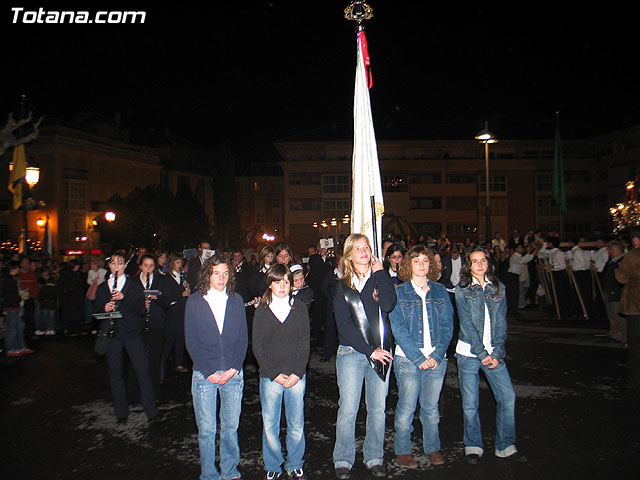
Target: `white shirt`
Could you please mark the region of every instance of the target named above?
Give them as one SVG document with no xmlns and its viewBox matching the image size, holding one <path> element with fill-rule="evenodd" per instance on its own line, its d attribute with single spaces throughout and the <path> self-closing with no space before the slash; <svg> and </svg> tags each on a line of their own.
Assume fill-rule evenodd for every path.
<svg viewBox="0 0 640 480">
<path fill-rule="evenodd" d="M 147 289 L 147 277 L 145 273 L 141 272 L 139 277 L 144 290 Z M 153 273 L 150 273 L 149 278 L 149 289 L 153 283 L 154 277 Z"/>
<path fill-rule="evenodd" d="M 423 343 L 424 347 L 420 348 L 421 353 L 422 353 L 426 359 L 436 348 L 432 346 L 428 321 L 428 314 L 426 306 L 426 292 L 411 279 L 411 283 L 416 293 L 421 298 L 423 329 L 422 327 L 423 335 Z M 396 345 L 395 354 L 406 357 L 403 351 L 399 345 Z"/>
<path fill-rule="evenodd" d="M 288 295 L 282 298 L 276 296 L 272 294 L 271 299 L 271 303 L 269 304 L 269 308 L 276 317 L 280 323 L 284 323 L 288 316 L 291 310 L 290 300 Z"/>
<path fill-rule="evenodd" d="M 181 285 L 181 281 L 180 279 L 181 275 L 180 272 L 173 270 L 170 275 L 178 285 Z"/>
<path fill-rule="evenodd" d="M 219 333 L 222 334 L 228 297 L 226 289 L 221 292 L 212 288 L 211 287 L 203 297 L 207 302 L 211 310 L 215 320 Z"/>
<path fill-rule="evenodd" d="M 594 252 L 592 257 L 594 264 L 595 269 L 596 267 L 597 272 L 602 272 L 606 263 L 609 258 L 607 247 L 603 247 L 598 250 Z"/>
<path fill-rule="evenodd" d="M 572 253 L 571 266 L 574 271 L 582 271 L 590 269 L 590 260 L 582 249 L 577 245 L 571 249 Z"/>
<path fill-rule="evenodd" d="M 523 256 L 520 253 L 516 252 L 509 258 L 509 267 L 508 272 L 514 274 L 521 275 L 523 265 L 526 264 L 534 258 L 533 254 L 527 254 Z"/>
<path fill-rule="evenodd" d="M 550 262 L 552 266 L 552 271 L 559 271 L 566 270 L 566 260 L 564 255 L 562 251 L 558 248 L 553 248 L 550 252 Z"/>
<path fill-rule="evenodd" d="M 121 292 L 124 287 L 127 278 L 125 274 L 123 274 L 118 277 L 117 281 L 117 285 L 115 289 Z M 114 283 L 114 278 L 112 274 L 108 279 L 107 283 L 111 293 L 113 293 L 114 289 L 113 285 Z"/>
<path fill-rule="evenodd" d="M 93 269 L 89 270 L 87 274 L 87 283 L 91 286 L 96 278 L 98 279 L 98 285 L 105 281 L 106 276 L 107 272 L 105 269 L 101 268 L 97 270 L 97 271 Z"/>
<path fill-rule="evenodd" d="M 451 258 L 451 267 L 452 269 L 450 279 L 451 284 L 455 287 L 457 286 L 460 280 L 460 273 L 462 265 L 461 256 L 457 256 L 459 257 L 456 259 Z"/>
<path fill-rule="evenodd" d="M 484 305 L 484 312 L 485 310 L 483 329 L 483 337 L 482 339 L 485 349 L 490 356 L 494 350 L 491 342 L 491 328 L 489 311 L 485 302 Z M 477 358 L 477 356 L 471 352 L 469 343 L 459 340 L 458 341 L 456 347 L 456 353 L 468 357 Z M 488 284 L 492 284 L 485 275 L 485 286 Z M 472 284 L 479 284 L 479 282 L 473 277 Z"/>
</svg>

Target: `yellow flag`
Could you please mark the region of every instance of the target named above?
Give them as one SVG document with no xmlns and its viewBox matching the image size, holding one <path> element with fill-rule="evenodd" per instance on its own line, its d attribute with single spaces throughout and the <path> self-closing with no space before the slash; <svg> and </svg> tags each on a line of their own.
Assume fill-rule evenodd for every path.
<svg viewBox="0 0 640 480">
<path fill-rule="evenodd" d="M 13 166 L 12 171 L 10 172 L 8 189 L 13 193 L 13 207 L 15 210 L 19 209 L 22 204 L 22 191 L 24 183 L 21 179 L 25 178 L 26 170 L 26 158 L 24 145 L 22 144 L 15 147 L 13 151 L 13 158 L 12 162 Z M 19 179 L 19 183 L 15 181 Z"/>
</svg>

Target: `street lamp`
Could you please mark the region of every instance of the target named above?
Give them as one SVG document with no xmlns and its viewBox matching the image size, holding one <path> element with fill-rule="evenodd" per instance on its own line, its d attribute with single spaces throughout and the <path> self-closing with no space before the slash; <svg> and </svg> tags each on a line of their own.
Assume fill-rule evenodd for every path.
<svg viewBox="0 0 640 480">
<path fill-rule="evenodd" d="M 476 135 L 475 139 L 484 144 L 485 148 L 485 179 L 486 201 L 486 237 L 489 242 L 491 239 L 491 220 L 490 213 L 489 174 L 489 144 L 498 142 L 494 135 L 488 130 L 488 122 L 485 121 L 485 128 Z"/>
<path fill-rule="evenodd" d="M 111 223 L 111 222 L 115 221 L 116 217 L 116 214 L 112 211 L 106 211 L 104 215 L 105 220 Z"/>
</svg>

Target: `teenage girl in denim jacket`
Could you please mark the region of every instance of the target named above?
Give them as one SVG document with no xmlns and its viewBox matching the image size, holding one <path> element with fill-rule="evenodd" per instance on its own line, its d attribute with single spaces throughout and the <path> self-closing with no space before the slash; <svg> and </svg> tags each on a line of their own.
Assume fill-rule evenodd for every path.
<svg viewBox="0 0 640 480">
<path fill-rule="evenodd" d="M 398 462 L 406 468 L 418 468 L 412 454 L 411 440 L 412 424 L 418 398 L 420 402 L 420 418 L 422 425 L 424 450 L 433 465 L 441 465 L 446 462 L 440 452 L 438 403 L 447 368 L 446 351 L 451 340 L 453 331 L 453 309 L 449 295 L 444 286 L 436 282 L 439 272 L 432 250 L 421 244 L 410 248 L 404 257 L 399 272 L 401 283 L 396 289 L 398 300 L 396 306 L 390 315 L 391 326 L 396 342 L 394 366 L 399 396 L 395 416 L 395 433 L 394 448 Z"/>
<path fill-rule="evenodd" d="M 490 385 L 496 401 L 497 428 L 495 446 L 496 457 L 522 462 L 528 460 L 515 448 L 515 394 L 505 362 L 505 342 L 507 333 L 505 288 L 495 275 L 490 254 L 480 247 L 475 247 L 467 252 L 465 263 L 461 271 L 461 281 L 454 291 L 460 323 L 459 339 L 456 348 L 459 382 L 463 405 L 465 455 L 469 464 L 477 464 L 483 454 L 482 437 L 478 412 L 479 380 L 479 370 L 483 371 Z"/>
</svg>

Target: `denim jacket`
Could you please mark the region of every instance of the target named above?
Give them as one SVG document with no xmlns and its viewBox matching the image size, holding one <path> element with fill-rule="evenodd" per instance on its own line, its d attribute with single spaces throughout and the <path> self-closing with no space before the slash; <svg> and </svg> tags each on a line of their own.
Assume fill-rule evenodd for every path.
<svg viewBox="0 0 640 480">
<path fill-rule="evenodd" d="M 458 310 L 460 328 L 459 335 L 459 340 L 470 344 L 470 350 L 481 362 L 489 355 L 484 346 L 482 341 L 484 329 L 485 302 L 489 311 L 491 330 L 491 343 L 493 347 L 492 358 L 499 360 L 503 360 L 505 356 L 505 344 L 507 333 L 505 286 L 500 281 L 498 293 L 494 284 L 486 283 L 484 289 L 478 284 L 465 287 L 457 286 L 455 290 L 455 298 Z"/>
<path fill-rule="evenodd" d="M 412 283 L 408 281 L 399 285 L 396 289 L 397 303 L 394 309 L 390 314 L 390 323 L 396 342 L 402 349 L 407 358 L 417 366 L 427 360 L 419 349 L 424 347 L 423 318 L 422 300 L 415 291 Z M 425 301 L 428 318 L 429 331 L 432 345 L 435 349 L 430 355 L 438 364 L 442 362 L 453 334 L 453 309 L 448 293 L 443 285 L 429 280 L 429 290 L 426 295 Z"/>
</svg>

